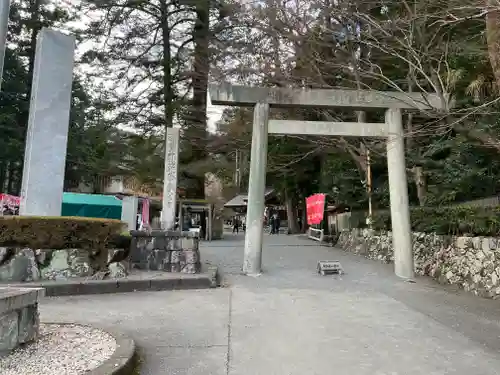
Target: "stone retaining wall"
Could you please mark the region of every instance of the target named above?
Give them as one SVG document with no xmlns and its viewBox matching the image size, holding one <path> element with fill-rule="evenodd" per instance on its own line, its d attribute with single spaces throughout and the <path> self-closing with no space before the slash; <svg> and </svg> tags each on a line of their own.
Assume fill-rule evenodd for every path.
<svg viewBox="0 0 500 375">
<path fill-rule="evenodd" d="M 493 297 L 500 296 L 500 238 L 482 237 L 466 237 L 444 236 L 422 233 L 413 233 L 413 246 L 416 274 L 430 276 L 442 283 L 458 285 L 465 290 L 484 297 Z M 394 259 L 391 232 L 381 233 L 366 229 L 355 229 L 351 231 L 344 231 L 340 235 L 337 245 L 345 250 L 376 260 L 391 263 Z"/>
<path fill-rule="evenodd" d="M 44 290 L 33 288 L 29 289 L 7 288 L 0 288 L 0 357 L 7 355 L 21 344 L 25 344 L 34 341 L 38 338 L 39 330 L 38 300 L 44 296 Z"/>
<path fill-rule="evenodd" d="M 190 232 L 164 231 L 155 231 L 151 232 L 141 231 L 132 231 L 132 243 L 130 257 L 130 263 L 132 268 L 144 270 L 160 270 L 170 272 L 179 272 L 192 274 L 199 273 L 201 270 L 199 247 L 199 239 L 196 233 Z"/>
<path fill-rule="evenodd" d="M 95 279 L 112 278 L 120 278 L 126 276 L 127 267 L 123 262 L 128 255 L 128 251 L 120 249 L 85 250 L 81 249 L 66 249 L 58 250 L 0 247 L 0 282 L 23 282 L 43 280 L 65 280 L 78 277 L 87 277 Z"/>
</svg>

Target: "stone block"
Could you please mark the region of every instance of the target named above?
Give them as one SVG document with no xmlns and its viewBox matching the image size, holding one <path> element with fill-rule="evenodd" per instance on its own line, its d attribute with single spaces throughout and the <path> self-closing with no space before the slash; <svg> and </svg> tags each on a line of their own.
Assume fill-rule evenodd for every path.
<svg viewBox="0 0 500 375">
<path fill-rule="evenodd" d="M 168 231 L 154 231 L 149 233 L 142 231 L 130 231 L 133 237 L 132 246 L 130 257 L 131 266 L 134 268 L 148 270 L 160 270 L 174 272 L 181 272 L 188 262 L 195 265 L 189 268 L 199 273 L 199 254 L 198 249 L 199 241 L 198 237 L 190 232 Z M 184 248 L 188 253 L 183 252 Z"/>
<path fill-rule="evenodd" d="M 168 239 L 167 248 L 167 250 L 172 251 L 181 250 L 182 248 L 182 239 L 181 239 L 177 237 L 173 237 Z"/>
<path fill-rule="evenodd" d="M 4 261 L 8 256 L 10 251 L 9 248 L 5 247 L 0 247 L 0 264 L 1 266 L 4 262 Z"/>
<path fill-rule="evenodd" d="M 93 274 L 93 269 L 92 269 L 88 251 L 81 249 L 69 249 L 68 252 L 68 257 L 69 265 L 73 275 L 76 277 L 84 277 L 89 276 Z M 100 249 L 100 257 L 104 258 L 102 264 L 103 267 L 107 264 L 109 251 L 106 249 Z"/>
<path fill-rule="evenodd" d="M 33 250 L 29 249 L 15 249 L 14 255 L 0 266 L 0 281 L 18 282 L 35 281 L 40 279 L 40 274 Z"/>
<path fill-rule="evenodd" d="M 150 270 L 164 270 L 164 265 L 169 263 L 168 254 L 168 252 L 163 250 L 153 250 L 148 253 L 148 258 L 147 262 L 149 271 Z"/>
<path fill-rule="evenodd" d="M 183 251 L 184 255 L 186 264 L 196 264 L 200 262 L 200 255 L 198 250 L 185 250 Z"/>
<path fill-rule="evenodd" d="M 147 250 L 145 246 L 139 246 L 131 248 L 130 259 L 131 264 L 140 264 L 138 263 L 144 264 L 148 262 L 148 258 L 149 250 Z"/>
<path fill-rule="evenodd" d="M 153 244 L 153 248 L 157 250 L 167 250 L 167 246 L 168 240 L 166 237 L 154 237 L 152 238 Z"/>
<path fill-rule="evenodd" d="M 171 251 L 170 254 L 170 263 L 173 264 L 179 264 L 181 260 L 182 251 L 177 250 L 175 251 Z"/>
<path fill-rule="evenodd" d="M 490 237 L 489 240 L 490 250 L 495 250 L 497 248 L 498 240 L 497 238 Z"/>
<path fill-rule="evenodd" d="M 18 311 L 11 311 L 0 315 L 0 356 L 5 355 L 12 350 L 17 347 L 18 343 L 18 336 L 19 332 L 18 323 Z"/>
<path fill-rule="evenodd" d="M 89 252 L 87 250 L 75 249 L 65 249 L 63 250 L 55 250 L 52 252 L 51 259 L 48 265 L 40 270 L 42 279 L 47 280 L 65 280 L 76 277 L 85 277 L 90 276 L 94 273 L 89 256 Z M 97 257 L 105 256 L 104 264 L 106 264 L 107 258 L 107 253 L 100 254 L 100 251 Z"/>
<path fill-rule="evenodd" d="M 477 250 L 481 249 L 482 243 L 482 238 L 478 237 L 473 237 L 471 242 L 474 249 Z"/>
<path fill-rule="evenodd" d="M 18 310 L 24 307 L 29 305 L 33 305 L 38 303 L 39 299 L 45 296 L 45 291 L 41 288 L 14 288 L 8 287 L 6 288 L 0 288 L 0 314 L 6 313 L 11 311 Z"/>
<path fill-rule="evenodd" d="M 181 267 L 180 263 L 170 263 L 170 267 L 169 271 L 175 273 L 181 272 Z"/>
<path fill-rule="evenodd" d="M 486 252 L 487 252 L 491 251 L 490 242 L 490 238 L 487 237 L 482 239 L 482 250 Z"/>
<path fill-rule="evenodd" d="M 30 305 L 20 310 L 19 314 L 18 331 L 18 343 L 22 344 L 34 341 L 38 338 L 39 328 L 39 320 L 38 305 Z"/>
<path fill-rule="evenodd" d="M 108 249 L 108 259 L 107 263 L 108 265 L 111 263 L 128 261 L 130 254 L 130 248 L 128 249 Z"/>
<path fill-rule="evenodd" d="M 35 340 L 38 335 L 38 329 L 39 325 L 38 316 L 38 301 L 44 294 L 44 289 L 30 288 L 0 288 L 0 356 L 7 354 L 21 344 Z"/>
<path fill-rule="evenodd" d="M 182 250 L 197 250 L 198 248 L 198 239 L 196 238 L 182 238 L 181 241 L 181 246 Z"/>
<path fill-rule="evenodd" d="M 182 266 L 181 272 L 183 273 L 190 274 L 196 274 L 201 272 L 201 264 L 199 263 L 193 263 L 191 264 L 185 264 L 183 268 Z"/>
<path fill-rule="evenodd" d="M 52 254 L 53 250 L 47 249 L 36 249 L 35 252 L 35 257 L 39 267 L 45 267 L 49 265 L 52 258 Z"/>
<path fill-rule="evenodd" d="M 126 277 L 128 273 L 126 268 L 122 263 L 118 262 L 113 262 L 115 263 L 110 263 L 108 267 L 109 271 L 109 278 L 113 279 L 117 279 Z"/>
</svg>

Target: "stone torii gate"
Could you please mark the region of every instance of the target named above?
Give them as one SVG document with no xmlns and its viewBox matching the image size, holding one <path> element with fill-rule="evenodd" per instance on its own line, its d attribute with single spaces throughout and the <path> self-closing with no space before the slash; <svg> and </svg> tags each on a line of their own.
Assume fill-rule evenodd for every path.
<svg viewBox="0 0 500 375">
<path fill-rule="evenodd" d="M 387 159 L 389 179 L 393 241 L 395 258 L 395 274 L 401 278 L 410 279 L 414 276 L 413 254 L 410 223 L 404 147 L 404 132 L 402 122 L 402 110 L 417 110 L 421 111 L 441 108 L 441 102 L 438 95 L 430 94 L 352 90 L 269 88 L 257 87 L 235 86 L 226 83 L 221 85 L 210 85 L 209 90 L 212 104 L 230 106 L 254 106 L 247 218 L 247 229 L 245 237 L 243 272 L 248 275 L 255 276 L 261 274 L 263 231 L 264 197 L 266 173 L 268 133 L 369 137 L 387 137 Z M 374 108 L 386 108 L 385 123 L 332 122 L 275 120 L 268 120 L 270 107 L 288 108 L 292 107 L 341 108 L 365 109 Z"/>
</svg>

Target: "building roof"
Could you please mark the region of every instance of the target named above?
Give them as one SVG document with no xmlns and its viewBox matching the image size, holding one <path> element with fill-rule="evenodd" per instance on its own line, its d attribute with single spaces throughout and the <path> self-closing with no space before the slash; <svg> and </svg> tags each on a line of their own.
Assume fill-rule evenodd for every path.
<svg viewBox="0 0 500 375">
<path fill-rule="evenodd" d="M 241 194 L 236 196 L 232 199 L 227 202 L 224 206 L 229 208 L 234 207 L 246 207 L 247 205 L 248 198 L 247 194 Z M 267 199 L 274 193 L 274 189 L 270 188 L 266 188 L 265 193 L 265 199 Z"/>
</svg>

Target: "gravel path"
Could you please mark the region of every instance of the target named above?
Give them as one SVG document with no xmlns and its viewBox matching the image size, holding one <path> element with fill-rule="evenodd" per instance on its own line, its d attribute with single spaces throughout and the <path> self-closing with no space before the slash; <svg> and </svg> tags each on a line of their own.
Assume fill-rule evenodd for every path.
<svg viewBox="0 0 500 375">
<path fill-rule="evenodd" d="M 0 359 L 0 375 L 6 375 L 80 375 L 99 366 L 114 353 L 116 346 L 114 338 L 105 332 L 86 326 L 74 325 L 40 324 L 40 337 L 38 341 L 17 350 L 7 357 Z"/>
</svg>

